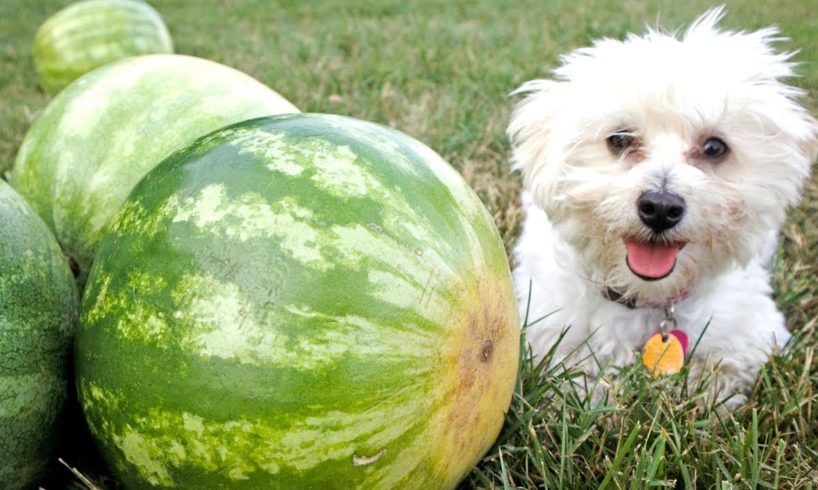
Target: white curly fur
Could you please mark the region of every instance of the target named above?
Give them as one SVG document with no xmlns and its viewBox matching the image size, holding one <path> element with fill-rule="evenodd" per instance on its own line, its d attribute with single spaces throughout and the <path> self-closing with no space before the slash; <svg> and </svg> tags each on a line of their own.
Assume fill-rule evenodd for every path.
<svg viewBox="0 0 818 490">
<path fill-rule="evenodd" d="M 521 307 L 531 323 L 526 333 L 536 359 L 543 358 L 567 327 L 554 360 L 578 362 L 594 377 L 601 366 L 622 366 L 634 362 L 644 341 L 656 331 L 663 316 L 661 308 L 645 307 L 631 309 L 603 297 L 602 290 L 610 286 L 633 297 L 661 302 L 685 293 L 689 294 L 675 305 L 678 325 L 698 347 L 691 359 L 692 372 L 698 377 L 706 366 L 718 365 L 717 391 L 732 406 L 742 403 L 759 370 L 773 351 L 790 339 L 783 317 L 772 300 L 768 267 L 787 208 L 797 202 L 818 150 L 818 123 L 797 101 L 803 92 L 783 82 L 793 74 L 792 52 L 777 52 L 773 46 L 779 39 L 776 27 L 752 32 L 732 32 L 718 29 L 723 7 L 705 13 L 680 35 L 648 30 L 643 36 L 631 35 L 624 40 L 602 39 L 562 57 L 552 79 L 528 81 L 514 93 L 526 95 L 513 113 L 508 132 L 513 146 L 513 167 L 522 171 L 525 188 L 522 199 L 526 217 L 515 255 L 518 264 L 513 275 Z M 626 264 L 625 237 L 650 238 L 652 231 L 639 220 L 636 201 L 644 192 L 662 189 L 681 195 L 687 205 L 683 220 L 660 239 L 685 243 L 671 275 L 657 281 L 640 280 Z M 715 135 L 731 149 L 723 162 L 708 161 L 699 151 L 704 140 Z M 617 156 L 607 147 L 608 136 L 626 130 L 639 144 L 637 150 Z"/>
</svg>

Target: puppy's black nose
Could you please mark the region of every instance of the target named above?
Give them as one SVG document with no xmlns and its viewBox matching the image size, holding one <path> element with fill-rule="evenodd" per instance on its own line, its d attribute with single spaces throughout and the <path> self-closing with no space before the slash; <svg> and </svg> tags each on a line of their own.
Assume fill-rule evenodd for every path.
<svg viewBox="0 0 818 490">
<path fill-rule="evenodd" d="M 642 222 L 658 234 L 675 226 L 681 221 L 685 212 L 685 201 L 677 194 L 665 191 L 650 191 L 641 195 L 637 202 L 638 214 Z"/>
</svg>

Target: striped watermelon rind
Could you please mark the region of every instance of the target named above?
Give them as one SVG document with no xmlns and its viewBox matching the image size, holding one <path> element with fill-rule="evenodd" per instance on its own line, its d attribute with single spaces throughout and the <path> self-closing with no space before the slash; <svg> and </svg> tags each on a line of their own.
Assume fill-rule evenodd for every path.
<svg viewBox="0 0 818 490">
<path fill-rule="evenodd" d="M 100 248 L 86 289 L 77 346 L 78 391 L 91 431 L 118 477 L 130 487 L 331 488 L 454 488 L 492 444 L 501 427 L 515 382 L 519 351 L 519 324 L 505 251 L 491 217 L 460 176 L 429 148 L 396 130 L 339 116 L 293 115 L 247 121 L 208 135 L 164 161 L 134 189 Z"/>
<path fill-rule="evenodd" d="M 46 92 L 56 93 L 76 79 L 98 67 L 123 58 L 142 55 L 173 52 L 173 43 L 165 23 L 157 11 L 144 1 L 130 0 L 85 0 L 68 6 L 48 18 L 37 31 L 32 49 L 32 54 L 41 85 Z"/>
<path fill-rule="evenodd" d="M 53 456 L 58 421 L 69 390 L 68 374 L 70 349 L 78 315 L 79 304 L 73 278 L 57 242 L 38 216 L 10 186 L 0 179 L 0 483 L 3 488 L 28 488 L 42 476 Z"/>
<path fill-rule="evenodd" d="M 33 124 L 24 138 L 12 172 L 11 184 L 26 198 L 55 234 L 66 253 L 79 264 L 79 284 L 84 282 L 98 243 L 106 231 L 112 218 L 135 184 L 166 156 L 201 136 L 226 125 L 255 117 L 298 111 L 294 106 L 273 90 L 241 72 L 211 61 L 183 55 L 150 55 L 123 60 L 102 67 L 80 78 L 55 97 Z"/>
</svg>

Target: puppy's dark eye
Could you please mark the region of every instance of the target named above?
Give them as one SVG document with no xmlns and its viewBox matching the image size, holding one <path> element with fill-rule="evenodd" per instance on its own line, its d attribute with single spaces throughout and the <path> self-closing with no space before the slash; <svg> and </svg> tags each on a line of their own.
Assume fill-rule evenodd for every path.
<svg viewBox="0 0 818 490">
<path fill-rule="evenodd" d="M 620 155 L 635 145 L 635 137 L 627 131 L 621 131 L 610 135 L 607 139 L 607 146 L 612 153 L 616 155 Z"/>
<path fill-rule="evenodd" d="M 722 160 L 729 151 L 727 144 L 719 138 L 715 137 L 709 137 L 703 144 L 701 148 L 701 152 L 704 158 L 710 160 Z"/>
</svg>

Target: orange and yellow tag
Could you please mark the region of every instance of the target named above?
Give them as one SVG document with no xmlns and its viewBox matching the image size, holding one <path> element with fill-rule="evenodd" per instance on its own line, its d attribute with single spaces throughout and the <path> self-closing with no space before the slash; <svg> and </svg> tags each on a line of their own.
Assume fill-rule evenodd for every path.
<svg viewBox="0 0 818 490">
<path fill-rule="evenodd" d="M 687 350 L 688 342 L 686 334 L 679 330 L 673 330 L 667 333 L 661 332 L 657 333 L 650 337 L 643 347 L 642 356 L 642 362 L 655 379 L 660 377 L 658 376 L 679 373 L 684 364 L 685 356 Z"/>
</svg>

